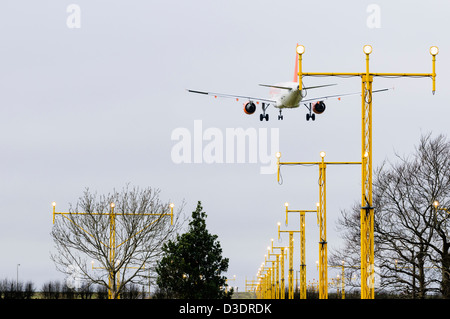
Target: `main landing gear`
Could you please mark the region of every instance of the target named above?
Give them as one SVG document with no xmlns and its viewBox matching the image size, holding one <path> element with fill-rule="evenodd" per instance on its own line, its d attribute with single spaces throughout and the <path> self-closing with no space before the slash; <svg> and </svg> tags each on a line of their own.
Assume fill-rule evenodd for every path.
<svg viewBox="0 0 450 319">
<path fill-rule="evenodd" d="M 269 119 L 269 114 L 266 114 L 265 112 L 269 106 L 271 104 L 267 104 L 263 102 L 262 105 L 262 109 L 263 113 L 261 114 L 260 115 L 260 121 L 263 121 L 264 118 L 267 122 Z"/>
<path fill-rule="evenodd" d="M 309 115 L 307 112 L 306 116 L 306 120 L 309 121 L 311 119 L 313 122 L 315 119 L 315 115 L 312 111 L 312 107 L 311 103 L 309 103 L 309 107 L 306 103 L 305 105 L 309 111 Z"/>
<path fill-rule="evenodd" d="M 266 114 L 266 111 L 270 104 L 262 103 L 262 109 L 263 113 L 261 114 L 260 115 L 260 121 L 266 120 L 267 122 L 269 119 L 269 114 Z M 280 109 L 279 111 L 278 120 L 283 120 L 282 110 Z"/>
</svg>

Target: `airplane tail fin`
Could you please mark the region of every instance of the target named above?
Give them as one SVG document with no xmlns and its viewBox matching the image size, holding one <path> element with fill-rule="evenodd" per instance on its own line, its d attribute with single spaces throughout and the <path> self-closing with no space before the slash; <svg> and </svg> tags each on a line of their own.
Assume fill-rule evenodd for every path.
<svg viewBox="0 0 450 319">
<path fill-rule="evenodd" d="M 295 62 L 294 75 L 293 82 L 298 82 L 298 56 L 299 55 L 295 54 Z M 298 42 L 297 45 L 298 47 Z"/>
</svg>

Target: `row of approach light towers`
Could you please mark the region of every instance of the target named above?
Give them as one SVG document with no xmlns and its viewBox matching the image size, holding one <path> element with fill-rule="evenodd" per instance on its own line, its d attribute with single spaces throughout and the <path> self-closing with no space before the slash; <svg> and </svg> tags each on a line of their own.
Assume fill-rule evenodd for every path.
<svg viewBox="0 0 450 319">
<path fill-rule="evenodd" d="M 356 76 L 361 77 L 362 105 L 361 138 L 361 162 L 324 162 L 325 153 L 321 152 L 321 162 L 281 162 L 281 153 L 277 152 L 278 182 L 281 165 L 295 165 L 310 164 L 319 165 L 319 202 L 317 206 L 317 213 L 320 232 L 319 247 L 319 298 L 324 299 L 328 298 L 327 257 L 326 224 L 326 166 L 332 164 L 359 164 L 362 168 L 360 228 L 361 263 L 360 267 L 361 275 L 361 299 L 374 299 L 374 212 L 372 192 L 372 159 L 373 155 L 372 148 L 372 89 L 373 77 L 428 77 L 432 79 L 432 93 L 435 94 L 436 88 L 435 82 L 436 76 L 435 66 L 436 56 L 439 52 L 438 47 L 432 46 L 429 51 L 432 57 L 432 73 L 372 73 L 369 69 L 369 56 L 372 52 L 372 46 L 366 44 L 363 48 L 366 64 L 366 71 L 361 73 L 347 72 L 336 73 L 322 72 L 302 72 L 302 58 L 306 48 L 302 45 L 298 45 L 296 49 L 298 56 L 298 90 L 303 87 L 302 82 L 303 76 L 338 76 L 351 77 Z M 301 281 L 301 297 L 303 297 L 302 288 L 306 286 L 304 276 L 304 241 L 301 240 L 301 259 L 300 263 Z M 291 247 L 293 239 L 290 232 L 289 249 L 293 251 Z M 258 273 L 261 279 L 261 271 L 264 267 L 264 262 Z M 291 264 L 289 270 L 291 276 L 293 270 Z M 286 205 L 286 214 L 290 211 Z M 304 237 L 304 231 L 299 230 Z M 293 258 L 291 253 L 289 259 Z M 305 224 L 301 222 L 301 227 Z"/>
<path fill-rule="evenodd" d="M 285 202 L 286 214 L 286 225 L 288 225 L 288 213 L 296 212 L 300 214 L 300 230 L 280 230 L 281 223 L 278 223 L 278 241 L 282 233 L 289 233 L 289 245 L 277 247 L 273 245 L 274 240 L 272 239 L 265 259 L 257 273 L 258 283 L 255 289 L 261 299 L 262 298 L 285 299 L 285 281 L 284 272 L 285 270 L 284 261 L 289 255 L 288 288 L 288 298 L 293 300 L 294 292 L 294 268 L 293 264 L 294 246 L 294 233 L 300 233 L 300 241 L 301 245 L 300 254 L 300 299 L 306 299 L 306 273 L 305 250 L 305 213 L 317 212 L 318 223 L 319 225 L 319 202 L 316 210 L 289 210 L 289 203 Z M 280 253 L 276 253 L 273 249 L 280 249 Z M 275 260 L 270 260 L 270 256 L 275 256 Z M 265 265 L 270 262 L 273 263 L 269 266 Z"/>
<path fill-rule="evenodd" d="M 280 230 L 281 223 L 278 221 L 278 240 L 280 240 L 280 236 L 283 232 L 289 234 L 288 246 L 277 247 L 273 245 L 275 239 L 271 239 L 271 246 L 267 246 L 267 253 L 264 257 L 264 261 L 258 270 L 256 282 L 253 280 L 245 286 L 251 287 L 251 291 L 256 291 L 258 298 L 273 299 L 285 299 L 285 267 L 284 263 L 285 259 L 289 257 L 288 277 L 288 299 L 294 299 L 294 233 L 300 233 L 300 276 L 299 295 L 300 299 L 306 299 L 307 284 L 306 279 L 305 219 L 306 213 L 317 213 L 317 224 L 320 228 L 319 252 L 326 257 L 326 231 L 325 222 L 321 216 L 320 211 L 321 203 L 316 203 L 317 210 L 290 210 L 288 201 L 284 204 L 286 211 L 286 219 L 285 224 L 288 225 L 288 213 L 300 213 L 300 226 L 299 230 Z M 316 261 L 318 271 L 320 268 L 321 279 L 317 285 L 317 290 L 322 298 L 327 293 L 328 281 L 326 269 L 324 265 L 326 258 Z M 352 266 L 345 266 L 343 260 L 342 265 L 332 265 L 326 267 L 334 267 L 341 268 L 342 272 L 340 276 L 333 283 L 339 290 L 338 286 L 340 282 L 342 299 L 345 299 L 344 276 L 345 276 L 344 269 L 349 267 L 356 268 Z M 275 260 L 270 260 L 271 256 L 275 256 Z M 281 249 L 276 253 L 275 249 Z"/>
</svg>

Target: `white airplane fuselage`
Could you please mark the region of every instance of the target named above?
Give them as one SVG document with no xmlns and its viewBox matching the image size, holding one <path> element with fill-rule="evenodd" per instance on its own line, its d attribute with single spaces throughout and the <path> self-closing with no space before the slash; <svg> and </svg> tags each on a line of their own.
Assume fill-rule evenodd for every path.
<svg viewBox="0 0 450 319">
<path fill-rule="evenodd" d="M 302 99 L 302 95 L 300 90 L 298 90 L 298 83 L 294 82 L 289 82 L 285 83 L 280 83 L 279 85 L 284 87 L 288 87 L 291 89 L 286 89 L 272 88 L 270 92 L 271 98 L 276 101 L 274 107 L 281 109 L 284 108 L 295 108 L 299 107 Z"/>
</svg>

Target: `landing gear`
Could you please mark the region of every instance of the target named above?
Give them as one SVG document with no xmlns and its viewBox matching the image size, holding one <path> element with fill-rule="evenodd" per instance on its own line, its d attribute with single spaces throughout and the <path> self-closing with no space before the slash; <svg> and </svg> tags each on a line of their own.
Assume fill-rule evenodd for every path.
<svg viewBox="0 0 450 319">
<path fill-rule="evenodd" d="M 308 122 L 310 118 L 313 122 L 315 119 L 315 115 L 312 111 L 312 107 L 311 103 L 309 103 L 309 107 L 306 103 L 305 105 L 309 111 L 309 115 L 307 112 L 306 117 L 306 119 Z"/>
<path fill-rule="evenodd" d="M 268 108 L 270 104 L 267 104 L 263 102 L 262 105 L 262 109 L 263 113 L 261 114 L 260 115 L 260 121 L 263 121 L 264 118 L 267 122 L 269 119 L 269 114 L 266 114 L 265 112 L 267 108 Z"/>
<path fill-rule="evenodd" d="M 282 110 L 280 109 L 279 111 L 278 120 L 283 120 Z"/>
<path fill-rule="evenodd" d="M 306 114 L 306 120 L 309 121 L 309 119 L 312 119 L 313 122 L 315 119 L 315 114 Z"/>
</svg>

